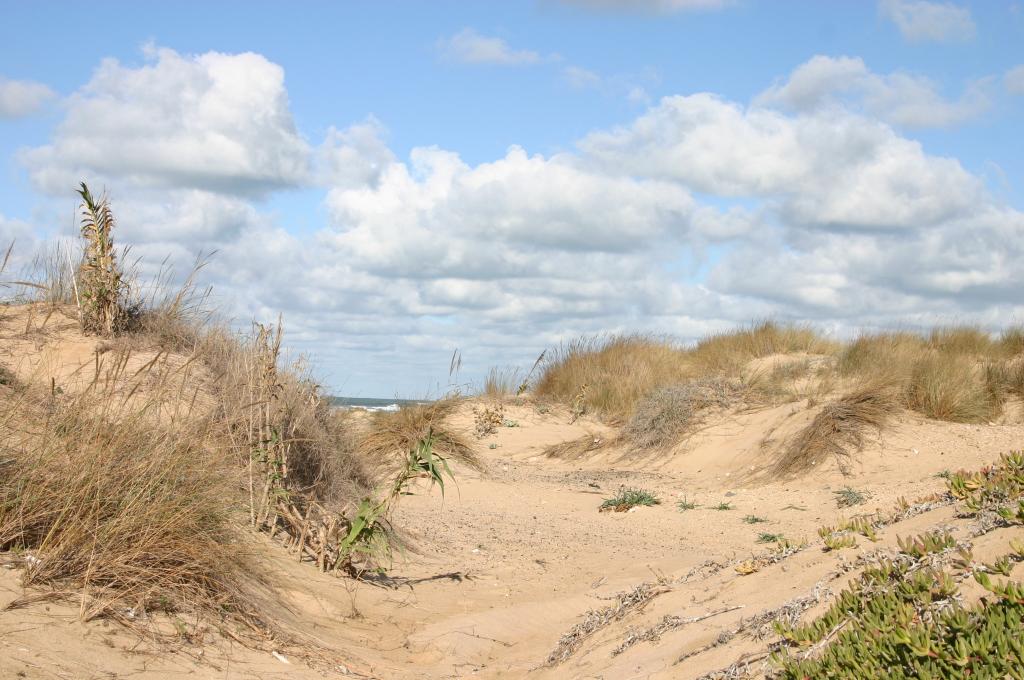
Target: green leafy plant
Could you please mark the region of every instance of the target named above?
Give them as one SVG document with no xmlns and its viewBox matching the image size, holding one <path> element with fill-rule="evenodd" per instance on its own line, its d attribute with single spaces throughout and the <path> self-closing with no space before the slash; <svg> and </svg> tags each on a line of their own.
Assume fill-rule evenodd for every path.
<svg viewBox="0 0 1024 680">
<path fill-rule="evenodd" d="M 730 510 L 734 509 L 732 503 L 724 501 L 712 507 L 712 509 L 721 511 Z"/>
<path fill-rule="evenodd" d="M 676 503 L 678 511 L 684 511 L 693 509 L 699 506 L 695 502 L 690 501 L 684 496 Z"/>
<path fill-rule="evenodd" d="M 397 474 L 387 495 L 380 499 L 365 498 L 361 501 L 351 522 L 346 536 L 340 540 L 338 549 L 342 560 L 352 569 L 352 559 L 357 556 L 365 557 L 379 570 L 383 570 L 393 557 L 394 534 L 390 517 L 402 496 L 412 495 L 411 487 L 414 481 L 423 477 L 429 480 L 431 487 L 437 485 L 444 496 L 446 477 L 454 481 L 454 477 L 446 458 L 435 452 L 432 431 L 409 451 L 402 468 Z"/>
<path fill-rule="evenodd" d="M 601 511 L 611 511 L 622 512 L 637 506 L 651 506 L 660 504 L 660 500 L 651 492 L 644 489 L 629 487 L 622 487 L 615 496 L 604 500 L 598 509 Z"/>
</svg>

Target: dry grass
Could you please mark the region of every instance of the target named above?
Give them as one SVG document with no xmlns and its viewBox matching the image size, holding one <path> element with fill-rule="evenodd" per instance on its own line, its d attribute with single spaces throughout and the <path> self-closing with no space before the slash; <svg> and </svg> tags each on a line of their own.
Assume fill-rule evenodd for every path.
<svg viewBox="0 0 1024 680">
<path fill-rule="evenodd" d="M 1024 398 L 1024 357 L 1001 362 L 991 362 L 985 366 L 985 383 L 995 399 L 1002 399 L 1009 395 L 1013 395 L 1019 398 Z"/>
<path fill-rule="evenodd" d="M 986 381 L 983 369 L 974 358 L 960 353 L 947 353 L 934 350 L 925 354 L 912 363 L 909 377 L 904 390 L 906 406 L 930 418 L 954 422 L 986 422 L 998 415 L 1002 407 L 1001 395 L 994 393 Z"/>
<path fill-rule="evenodd" d="M 494 400 L 499 400 L 516 395 L 522 382 L 522 375 L 516 367 L 491 367 L 485 376 L 480 394 Z"/>
<path fill-rule="evenodd" d="M 614 424 L 625 424 L 627 438 L 641 448 L 671 445 L 683 435 L 700 407 L 681 385 L 699 381 L 732 380 L 741 384 L 746 403 L 766 405 L 805 399 L 812 405 L 844 390 L 848 396 L 828 406 L 818 433 L 829 432 L 828 417 L 841 421 L 846 417 L 840 405 L 854 406 L 862 413 L 871 403 L 846 403 L 852 395 L 865 395 L 885 384 L 885 398 L 892 408 L 907 408 L 933 419 L 957 422 L 989 422 L 997 417 L 1010 396 L 1024 397 L 1024 327 L 1011 327 L 998 336 L 973 326 L 940 326 L 926 333 L 898 331 L 865 334 L 845 344 L 826 339 L 808 327 L 763 322 L 737 331 L 711 336 L 688 350 L 666 338 L 639 335 L 577 340 L 551 353 L 535 386 L 535 395 L 568 404 L 574 416 L 588 411 Z M 836 434 L 838 449 L 848 450 L 856 438 L 841 427 Z M 808 432 L 807 450 L 821 447 Z M 778 362 L 757 359 L 779 356 Z"/>
<path fill-rule="evenodd" d="M 631 418 L 623 429 L 623 436 L 632 446 L 643 449 L 674 445 L 683 434 L 691 430 L 701 419 L 702 413 L 708 409 L 729 407 L 742 397 L 744 387 L 736 381 L 718 377 L 708 377 L 682 384 L 662 388 L 653 392 L 640 402 Z"/>
<path fill-rule="evenodd" d="M 699 342 L 688 355 L 698 374 L 722 374 L 735 375 L 752 359 L 778 354 L 806 353 L 811 354 L 831 354 L 838 349 L 838 344 L 824 338 L 811 327 L 796 325 L 783 325 L 770 321 L 764 321 L 747 328 L 711 336 Z"/>
<path fill-rule="evenodd" d="M 466 436 L 450 427 L 445 420 L 456 411 L 459 402 L 454 399 L 443 399 L 434 402 L 406 406 L 397 411 L 373 413 L 368 427 L 356 444 L 359 459 L 372 469 L 378 477 L 391 474 L 401 462 L 405 455 L 429 434 L 433 432 L 434 450 L 446 459 L 457 461 L 480 470 L 481 464 Z"/>
<path fill-rule="evenodd" d="M 842 467 L 853 452 L 862 449 L 865 431 L 872 429 L 881 430 L 898 404 L 892 384 L 876 383 L 867 385 L 825 405 L 808 426 L 801 430 L 785 450 L 775 465 L 774 472 L 782 477 L 804 473 L 834 457 Z"/>
<path fill-rule="evenodd" d="M 1020 326 L 1015 326 L 1007 329 L 1001 334 L 998 345 L 1001 351 L 1009 358 L 1012 358 L 1024 354 L 1024 327 Z"/>
<path fill-rule="evenodd" d="M 128 413 L 109 408 L 118 401 L 99 381 L 78 396 L 34 392 L 35 387 L 0 388 L 0 430 L 4 442 L 0 458 L 0 550 L 13 552 L 25 567 L 25 585 L 46 585 L 68 594 L 75 590 L 81 597 L 83 618 L 111 617 L 130 625 L 148 625 L 147 613 L 197 612 L 217 620 L 227 616 L 258 628 L 265 626 L 258 603 L 269 594 L 233 518 L 238 510 L 237 463 L 211 446 L 213 422 L 186 414 L 162 427 L 148 414 L 160 406 L 150 402 Z"/>
<path fill-rule="evenodd" d="M 563 460 L 577 460 L 589 453 L 602 448 L 608 443 L 606 440 L 588 434 L 573 440 L 569 440 L 552 445 L 546 448 L 543 453 L 544 456 Z"/>
<path fill-rule="evenodd" d="M 617 336 L 577 340 L 562 346 L 549 354 L 534 388 L 536 396 L 570 403 L 575 399 L 582 401 L 586 412 L 594 413 L 612 422 L 626 422 L 632 417 L 640 402 L 659 389 L 710 376 L 740 377 L 746 364 L 754 359 L 775 354 L 793 353 L 828 354 L 837 351 L 837 345 L 823 338 L 809 327 L 781 325 L 768 321 L 738 331 L 712 336 L 687 349 L 664 337 L 641 335 Z"/>
<path fill-rule="evenodd" d="M 558 348 L 548 355 L 534 389 L 535 396 L 568 403 L 582 393 L 581 405 L 586 411 L 599 414 L 613 421 L 624 421 L 631 415 L 639 401 L 658 388 L 682 382 L 689 376 L 685 350 L 662 338 L 639 335 L 576 340 Z"/>
<path fill-rule="evenodd" d="M 861 336 L 845 347 L 840 354 L 838 367 L 842 376 L 872 379 L 883 376 L 904 379 L 908 376 L 912 363 L 928 348 L 925 339 L 918 335 L 903 331 L 896 331 Z"/>
<path fill-rule="evenodd" d="M 989 356 L 998 348 L 999 343 L 992 338 L 990 334 L 975 326 L 945 326 L 932 329 L 928 336 L 928 345 L 942 353 L 976 356 Z"/>
<path fill-rule="evenodd" d="M 169 289 L 167 277 L 136 290 L 134 323 L 94 328 L 120 331 L 97 355 L 94 381 L 67 394 L 51 388 L 49 380 L 1 381 L 0 400 L 0 550 L 25 567 L 25 585 L 51 587 L 58 596 L 81 598 L 83 618 L 110 617 L 139 628 L 158 627 L 168 619 L 147 614 L 188 612 L 215 626 L 229 618 L 231 630 L 270 630 L 265 608 L 271 595 L 260 566 L 248 555 L 252 534 L 243 530 L 247 501 L 245 473 L 270 432 L 287 456 L 286 479 L 274 492 L 299 504 L 308 518 L 311 508 L 331 508 L 339 532 L 349 530 L 344 514 L 372 489 L 374 478 L 356 457 L 349 429 L 321 395 L 320 388 L 301 365 L 281 366 L 276 351 L 272 358 L 273 395 L 253 396 L 251 370 L 260 355 L 257 338 L 240 336 L 212 322 L 205 310 L 206 293 L 193 286 L 196 269 L 181 288 Z M 55 250 L 46 268 L 35 276 L 35 295 L 58 305 L 76 269 Z M 254 445 L 251 435 L 254 410 L 267 417 Z"/>
</svg>

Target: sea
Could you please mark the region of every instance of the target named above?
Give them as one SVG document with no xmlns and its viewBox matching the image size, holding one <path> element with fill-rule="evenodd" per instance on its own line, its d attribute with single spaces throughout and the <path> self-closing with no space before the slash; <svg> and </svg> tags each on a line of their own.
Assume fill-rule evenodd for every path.
<svg viewBox="0 0 1024 680">
<path fill-rule="evenodd" d="M 404 406 L 428 403 L 424 400 L 396 399 L 332 396 L 331 401 L 334 406 L 345 409 L 357 409 L 369 411 L 398 411 Z"/>
</svg>

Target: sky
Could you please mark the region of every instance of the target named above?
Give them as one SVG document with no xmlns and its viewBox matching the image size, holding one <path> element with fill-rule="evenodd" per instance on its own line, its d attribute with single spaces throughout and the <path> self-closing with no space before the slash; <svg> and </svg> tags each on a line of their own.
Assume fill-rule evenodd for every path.
<svg viewBox="0 0 1024 680">
<path fill-rule="evenodd" d="M 878 329 L 970 322 L 994 331 L 1024 319 L 1024 3 L 1017 0 L 944 1 L 530 0 L 515 2 L 18 2 L 2 1 L 0 71 L 0 244 L 16 243 L 11 269 L 24 268 L 55 239 L 74 235 L 77 183 L 107 190 L 119 223 L 115 235 L 149 277 L 166 262 L 181 280 L 199 255 L 209 256 L 198 281 L 213 288 L 212 304 L 238 327 L 283 315 L 289 351 L 309 357 L 315 373 L 335 395 L 426 398 L 455 385 L 473 387 L 490 366 L 529 366 L 541 351 L 585 334 L 662 333 L 686 341 L 765 318 L 810 324 L 837 338 Z M 454 351 L 463 357 L 459 375 L 448 377 Z"/>
</svg>

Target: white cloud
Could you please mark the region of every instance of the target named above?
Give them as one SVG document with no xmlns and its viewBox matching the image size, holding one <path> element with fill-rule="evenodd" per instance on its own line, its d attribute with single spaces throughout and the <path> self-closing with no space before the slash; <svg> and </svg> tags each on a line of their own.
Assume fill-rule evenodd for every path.
<svg viewBox="0 0 1024 680">
<path fill-rule="evenodd" d="M 576 89 L 581 89 L 596 88 L 602 86 L 602 79 L 598 74 L 577 66 L 571 65 L 564 68 L 562 72 L 564 78 L 569 85 Z"/>
<path fill-rule="evenodd" d="M 145 65 L 134 69 L 109 58 L 103 61 L 88 83 L 68 98 L 66 115 L 49 145 L 29 150 L 23 158 L 36 185 L 46 191 L 63 194 L 82 178 L 160 187 L 184 187 L 242 194 L 257 194 L 307 181 L 310 148 L 297 132 L 289 109 L 283 69 L 255 53 L 231 55 L 212 52 L 197 56 L 182 55 L 172 50 L 149 48 Z"/>
<path fill-rule="evenodd" d="M 493 64 L 506 66 L 535 64 L 542 61 L 541 55 L 535 51 L 512 49 L 503 38 L 483 36 L 473 29 L 467 27 L 450 37 L 438 40 L 438 48 L 445 58 L 458 62 L 470 64 Z"/>
<path fill-rule="evenodd" d="M 212 137 L 211 113 L 195 103 L 183 107 L 197 119 L 187 126 L 180 111 L 159 119 L 169 92 L 209 92 L 196 84 L 203 60 L 171 54 L 137 70 L 107 63 L 73 101 L 41 164 L 38 151 L 28 156 L 33 172 L 71 178 L 85 165 L 108 177 L 119 222 L 117 239 L 154 264 L 168 256 L 185 267 L 199 249 L 219 251 L 202 276 L 235 319 L 271 319 L 284 311 L 289 343 L 323 361 L 333 387 L 375 396 L 394 388 L 416 397 L 437 389 L 417 375 L 443 375 L 452 349 L 460 346 L 472 371 L 536 356 L 540 349 L 581 333 L 647 330 L 693 336 L 765 316 L 814 322 L 838 329 L 951 320 L 998 324 L 1024 319 L 1018 292 L 1024 284 L 1024 215 L 998 202 L 954 159 L 937 157 L 878 117 L 892 117 L 889 107 L 869 102 L 877 89 L 904 87 L 890 76 L 873 75 L 857 60 L 813 61 L 825 75 L 801 69 L 752 106 L 705 94 L 667 97 L 621 128 L 594 132 L 572 152 L 543 157 L 515 146 L 491 162 L 471 163 L 452 150 L 423 146 L 400 158 L 386 143 L 384 125 L 372 117 L 345 128 L 331 128 L 314 153 L 301 142 L 301 177 L 324 186 L 326 225 L 307 233 L 290 233 L 252 198 L 261 186 L 249 168 L 280 168 L 281 135 L 260 143 L 227 94 L 221 108 L 234 123 L 234 141 L 250 140 L 250 162 L 185 153 L 170 172 L 164 154 L 113 163 L 83 152 L 83 135 L 72 134 L 92 99 L 130 102 L 137 117 L 158 119 L 144 129 L 189 151 Z M 283 84 L 270 88 L 279 103 L 253 110 L 285 121 L 294 134 Z M 100 135 L 109 145 L 119 122 L 132 146 L 141 132 L 117 120 Z M 256 71 L 280 69 L 257 55 L 237 55 Z M 0 235 L 30 232 L 26 224 L 0 220 Z M 198 186 L 211 163 L 226 181 Z M 836 89 L 846 74 L 855 90 Z"/>
<path fill-rule="evenodd" d="M 684 11 L 720 9 L 731 4 L 733 0 L 559 0 L 564 4 L 573 5 L 590 9 L 670 13 Z"/>
<path fill-rule="evenodd" d="M 351 126 L 344 130 L 339 130 L 333 127 L 329 129 L 325 140 L 319 150 L 319 158 L 322 168 L 320 182 L 327 185 L 343 187 L 348 186 L 375 185 L 382 171 L 396 159 L 382 138 L 385 132 L 384 127 L 375 117 L 371 116 L 366 121 Z"/>
<path fill-rule="evenodd" d="M 969 9 L 949 2 L 934 2 L 923 0 L 880 0 L 879 9 L 882 15 L 896 24 L 904 38 L 916 42 L 961 42 L 971 40 L 976 35 L 976 28 Z"/>
<path fill-rule="evenodd" d="M 753 196 L 774 200 L 788 220 L 795 223 L 849 229 L 911 229 L 958 217 L 973 210 L 983 194 L 981 183 L 954 160 L 927 156 L 918 143 L 899 136 L 888 126 L 855 114 L 836 111 L 793 117 L 761 107 L 744 108 L 707 94 L 667 97 L 628 127 L 591 134 L 580 142 L 580 148 L 608 170 L 678 181 L 703 193 L 731 196 Z"/>
<path fill-rule="evenodd" d="M 12 119 L 25 117 L 36 113 L 49 101 L 55 98 L 56 94 L 46 85 L 30 81 L 11 80 L 0 76 L 0 119 Z"/>
<path fill-rule="evenodd" d="M 1019 95 L 1024 95 L 1024 63 L 1008 70 L 1004 76 L 1004 84 L 1006 89 L 1010 94 Z"/>
<path fill-rule="evenodd" d="M 795 69 L 786 82 L 769 88 L 756 99 L 757 103 L 784 106 L 794 111 L 805 112 L 836 106 L 855 107 L 888 122 L 907 127 L 945 127 L 958 124 L 976 117 L 992 107 L 986 80 L 972 83 L 957 101 L 948 101 L 941 96 L 935 83 L 928 78 L 902 73 L 881 75 L 871 72 L 860 58 L 823 56 L 819 54 Z"/>
<path fill-rule="evenodd" d="M 410 164 L 394 163 L 381 174 L 378 187 L 332 189 L 326 201 L 333 221 L 341 231 L 329 239 L 349 259 L 375 273 L 406 278 L 454 277 L 468 279 L 495 279 L 545 276 L 589 278 L 597 272 L 581 266 L 590 254 L 603 260 L 609 255 L 648 251 L 656 243 L 676 242 L 687 234 L 694 203 L 688 192 L 675 184 L 655 180 L 641 181 L 580 169 L 573 158 L 532 156 L 514 146 L 503 159 L 470 168 L 454 153 L 430 147 L 413 150 Z M 573 259 L 581 264 L 564 268 Z"/>
</svg>

